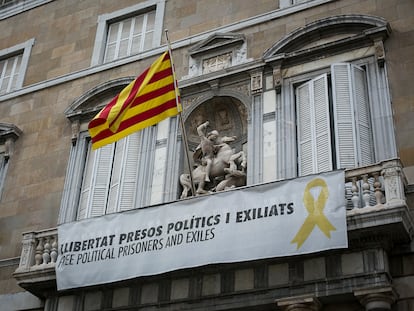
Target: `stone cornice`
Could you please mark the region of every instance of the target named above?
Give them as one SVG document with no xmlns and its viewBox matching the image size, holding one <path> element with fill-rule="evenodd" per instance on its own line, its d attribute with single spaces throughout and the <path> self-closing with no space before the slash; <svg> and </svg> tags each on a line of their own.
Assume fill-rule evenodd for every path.
<svg viewBox="0 0 414 311">
<path fill-rule="evenodd" d="M 161 54 L 167 49 L 166 44 L 154 49 L 126 58 L 121 59 L 108 63 L 88 68 L 51 79 L 47 80 L 27 86 L 15 91 L 0 96 L 0 102 L 8 100 L 34 92 L 58 85 L 76 80 L 91 75 L 139 61 Z M 279 9 L 241 21 L 210 30 L 196 35 L 172 42 L 170 47 L 173 49 L 185 48 L 207 39 L 215 33 L 221 33 L 236 32 L 241 30 L 261 23 L 266 22 L 290 15 L 310 8 L 334 1 L 335 0 L 314 0 L 282 9 Z"/>
</svg>

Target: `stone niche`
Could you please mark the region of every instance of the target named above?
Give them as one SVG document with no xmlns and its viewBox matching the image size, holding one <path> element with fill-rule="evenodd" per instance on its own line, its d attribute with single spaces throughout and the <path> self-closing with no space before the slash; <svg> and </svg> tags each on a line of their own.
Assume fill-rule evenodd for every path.
<svg viewBox="0 0 414 311">
<path fill-rule="evenodd" d="M 235 152 L 241 151 L 247 140 L 247 115 L 246 108 L 236 99 L 228 96 L 220 97 L 217 96 L 212 98 L 196 107 L 188 117 L 185 122 L 186 131 L 190 150 L 194 151 L 201 141 L 197 133 L 197 127 L 205 121 L 209 121 L 208 131 L 217 130 L 221 136 L 237 136 L 237 139 L 230 144 L 235 150 Z"/>
<path fill-rule="evenodd" d="M 247 142 L 247 114 L 246 107 L 237 99 L 230 96 L 215 96 L 198 105 L 193 109 L 186 119 L 185 124 L 189 150 L 189 154 L 193 175 L 194 185 L 197 187 L 196 194 L 201 194 L 212 191 L 218 191 L 241 186 L 246 184 Z M 203 156 L 199 146 L 201 139 L 197 132 L 197 128 L 208 120 L 208 126 L 204 129 L 206 137 L 213 129 L 219 132 L 219 138 L 215 141 L 216 147 L 222 144 L 227 138 L 231 138 L 225 147 L 217 147 L 216 152 L 210 171 L 207 164 L 203 161 Z M 189 174 L 183 174 L 180 178 L 180 182 L 184 189 L 182 193 L 181 198 L 189 196 L 190 183 Z M 206 180 L 203 174 L 211 177 L 211 180 Z M 188 173 L 188 166 L 184 164 L 186 173 Z"/>
</svg>

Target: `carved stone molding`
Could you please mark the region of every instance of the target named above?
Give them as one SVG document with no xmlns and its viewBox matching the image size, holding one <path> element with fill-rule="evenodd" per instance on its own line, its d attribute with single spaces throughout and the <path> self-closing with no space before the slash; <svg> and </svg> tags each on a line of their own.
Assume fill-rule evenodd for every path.
<svg viewBox="0 0 414 311">
<path fill-rule="evenodd" d="M 282 75 L 281 64 L 280 62 L 278 63 L 273 68 L 273 79 L 274 87 L 277 93 L 279 94 L 281 91 L 282 79 Z"/>
<path fill-rule="evenodd" d="M 382 40 L 376 40 L 374 43 L 375 51 L 375 55 L 379 66 L 383 67 L 385 62 L 385 52 L 384 45 Z"/>
<path fill-rule="evenodd" d="M 365 308 L 366 311 L 382 311 L 391 310 L 391 307 L 394 303 L 397 297 L 396 293 L 392 287 L 386 287 L 384 288 L 377 288 L 365 289 L 359 290 L 354 292 L 354 294 Z"/>
<path fill-rule="evenodd" d="M 72 145 L 76 145 L 76 143 L 78 139 L 80 132 L 80 123 L 79 119 L 75 119 L 72 123 L 71 125 L 72 135 L 71 137 Z"/>
<path fill-rule="evenodd" d="M 304 295 L 306 296 L 297 296 L 284 298 L 276 300 L 276 303 L 280 310 L 287 311 L 317 311 L 321 309 L 322 305 L 318 299 L 316 297 L 308 295 Z"/>
<path fill-rule="evenodd" d="M 387 198 L 387 203 L 392 205 L 395 204 L 400 204 L 405 202 L 404 184 L 405 180 L 401 166 L 388 167 L 386 166 L 381 172 L 381 174 L 384 178 L 385 194 Z"/>
<path fill-rule="evenodd" d="M 251 74 L 251 90 L 252 94 L 254 94 L 262 92 L 263 88 L 263 74 L 261 71 L 257 71 L 252 73 Z"/>
<path fill-rule="evenodd" d="M 190 56 L 189 59 L 189 68 L 188 77 L 194 77 L 225 69 L 233 66 L 245 63 L 247 60 L 247 50 L 246 39 L 243 34 L 225 33 L 216 33 L 193 46 L 189 51 Z"/>
<path fill-rule="evenodd" d="M 0 123 L 0 144 L 4 144 L 5 149 L 4 156 L 7 160 L 10 156 L 12 156 L 14 149 L 14 142 L 19 138 L 22 133 L 22 131 L 16 126 L 12 124 L 4 123 Z"/>
<path fill-rule="evenodd" d="M 380 65 L 385 61 L 385 55 L 382 42 L 388 37 L 391 31 L 390 27 L 387 21 L 380 17 L 365 15 L 350 14 L 344 15 L 333 16 L 315 21 L 290 33 L 276 43 L 264 53 L 264 59 L 266 63 L 282 62 L 284 67 L 296 64 L 306 63 L 313 59 L 318 59 L 327 55 L 334 55 L 349 50 L 370 45 L 374 47 L 377 58 Z M 347 34 L 340 39 L 335 38 L 335 33 L 340 34 Z"/>
</svg>

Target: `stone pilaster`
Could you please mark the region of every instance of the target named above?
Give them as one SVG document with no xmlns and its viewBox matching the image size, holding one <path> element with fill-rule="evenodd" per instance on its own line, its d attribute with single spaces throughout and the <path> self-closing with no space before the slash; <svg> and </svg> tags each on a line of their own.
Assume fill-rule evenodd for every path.
<svg viewBox="0 0 414 311">
<path fill-rule="evenodd" d="M 397 297 L 397 296 L 393 288 L 389 287 L 385 287 L 381 288 L 377 288 L 365 289 L 359 290 L 354 292 L 354 294 L 365 308 L 366 311 L 386 311 L 391 310 L 391 307 L 394 303 Z"/>
</svg>

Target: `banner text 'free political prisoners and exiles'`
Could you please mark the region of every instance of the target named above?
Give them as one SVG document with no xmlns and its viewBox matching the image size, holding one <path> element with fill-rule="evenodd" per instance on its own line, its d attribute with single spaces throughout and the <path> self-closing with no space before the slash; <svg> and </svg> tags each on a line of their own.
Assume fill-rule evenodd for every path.
<svg viewBox="0 0 414 311">
<path fill-rule="evenodd" d="M 56 269 L 58 290 L 66 289 L 107 283 L 147 275 L 154 275 L 164 272 L 216 263 L 226 263 L 309 253 L 329 249 L 347 247 L 347 236 L 343 170 L 311 176 L 234 190 L 153 207 L 128 211 L 61 225 L 58 228 L 59 248 Z"/>
</svg>

